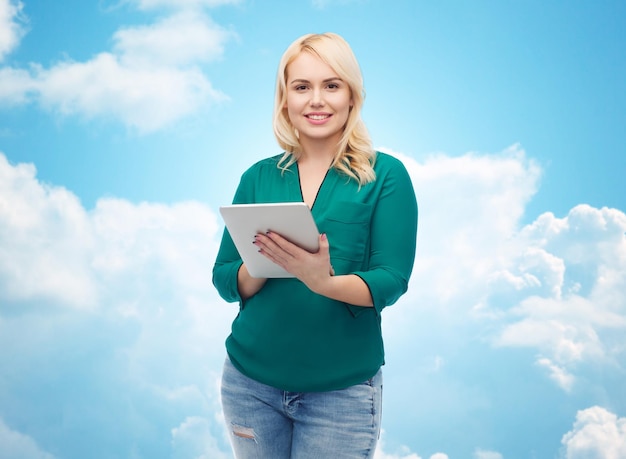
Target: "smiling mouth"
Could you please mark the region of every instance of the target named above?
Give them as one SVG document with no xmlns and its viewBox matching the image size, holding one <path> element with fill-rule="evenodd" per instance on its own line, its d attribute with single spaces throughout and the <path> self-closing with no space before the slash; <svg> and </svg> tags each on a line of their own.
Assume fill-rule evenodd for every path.
<svg viewBox="0 0 626 459">
<path fill-rule="evenodd" d="M 312 120 L 319 121 L 324 120 L 328 118 L 330 118 L 331 115 L 327 114 L 309 114 L 311 115 L 306 115 L 306 117 Z"/>
</svg>

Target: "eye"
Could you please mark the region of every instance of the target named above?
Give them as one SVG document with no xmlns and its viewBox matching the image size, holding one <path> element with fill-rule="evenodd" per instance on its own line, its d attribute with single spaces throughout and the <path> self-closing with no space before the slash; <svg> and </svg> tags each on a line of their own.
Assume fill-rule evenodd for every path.
<svg viewBox="0 0 626 459">
<path fill-rule="evenodd" d="M 294 86 L 294 90 L 299 91 L 303 91 L 307 89 L 307 86 L 303 84 L 299 85 Z"/>
<path fill-rule="evenodd" d="M 333 89 L 331 90 L 339 89 L 339 87 L 340 87 L 338 83 L 329 83 L 327 86 L 328 89 Z"/>
</svg>

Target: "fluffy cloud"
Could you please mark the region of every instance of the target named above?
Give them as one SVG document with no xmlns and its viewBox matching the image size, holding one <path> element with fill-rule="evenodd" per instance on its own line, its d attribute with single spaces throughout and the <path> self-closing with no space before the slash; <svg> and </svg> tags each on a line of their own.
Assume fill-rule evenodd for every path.
<svg viewBox="0 0 626 459">
<path fill-rule="evenodd" d="M 18 0 L 0 0 L 0 63 L 4 57 L 15 49 L 25 32 L 22 13 L 23 3 Z"/>
<path fill-rule="evenodd" d="M 558 218 L 549 213 L 542 215 L 533 223 L 523 228 L 518 237 L 526 248 L 518 257 L 511 260 L 511 265 L 494 277 L 502 291 L 502 284 L 507 284 L 515 299 L 523 298 L 517 303 L 504 304 L 502 295 L 497 301 L 489 301 L 494 308 L 506 310 L 503 317 L 506 324 L 495 340 L 496 345 L 532 347 L 539 351 L 538 364 L 547 368 L 552 379 L 565 390 L 571 390 L 575 382 L 573 373 L 577 365 L 583 363 L 602 362 L 613 365 L 623 361 L 625 351 L 618 338 L 626 328 L 626 214 L 616 209 L 596 209 L 586 205 L 574 207 L 565 218 Z M 535 279 L 525 283 L 524 279 Z"/>
<path fill-rule="evenodd" d="M 17 458 L 24 459 L 54 459 L 54 456 L 41 450 L 33 440 L 29 437 L 12 430 L 0 419 L 0 459 L 13 459 Z"/>
<path fill-rule="evenodd" d="M 110 457 L 110 447 L 121 457 L 133 457 L 132 448 L 146 457 L 163 457 L 164 450 L 185 458 L 185 451 L 211 452 L 207 457 L 218 457 L 214 451 L 229 451 L 219 422 L 214 421 L 219 409 L 217 385 L 218 371 L 224 355 L 223 342 L 236 309 L 222 304 L 211 285 L 211 266 L 216 252 L 219 226 L 214 212 L 199 203 L 187 202 L 170 206 L 146 203 L 135 204 L 119 199 L 100 200 L 92 211 L 85 210 L 74 195 L 65 189 L 38 183 L 33 165 L 10 165 L 0 153 L 0 353 L 3 375 L 0 387 L 0 414 L 8 426 L 25 425 L 25 430 L 2 432 L 24 445 L 29 437 L 44 445 L 57 444 L 59 438 L 84 438 L 65 449 L 64 457 Z M 212 427 L 210 438 L 201 420 L 206 418 Z"/>
<path fill-rule="evenodd" d="M 32 165 L 22 164 L 12 168 L 0 153 L 0 220 L 1 224 L 0 271 L 0 299 L 10 303 L 17 302 L 34 302 L 41 298 L 55 303 L 87 308 L 94 305 L 96 292 L 89 268 L 89 262 L 84 253 L 93 243 L 87 217 L 76 197 L 63 188 L 51 188 L 40 185 L 34 180 L 35 170 Z"/>
<path fill-rule="evenodd" d="M 537 353 L 536 365 L 545 370 L 549 378 L 566 391 L 572 391 L 576 382 L 576 371 L 583 364 L 602 364 L 621 366 L 624 359 L 624 347 L 619 338 L 626 328 L 626 216 L 621 210 L 578 205 L 561 219 L 547 212 L 526 226 L 519 226 L 525 206 L 536 190 L 541 171 L 516 144 L 499 155 L 432 156 L 421 164 L 399 153 L 413 177 L 420 207 L 420 225 L 418 231 L 418 250 L 410 298 L 416 304 L 444 309 L 463 320 L 468 317 L 490 327 L 491 342 L 497 347 L 518 347 L 534 349 Z M 394 331 L 412 328 L 403 316 L 402 323 L 393 322 Z"/>
<path fill-rule="evenodd" d="M 409 448 L 404 445 L 398 448 L 398 451 L 391 453 L 387 452 L 386 448 L 385 440 L 386 434 L 383 428 L 377 445 L 377 449 L 375 452 L 374 459 L 421 459 L 421 457 L 414 453 L 411 453 Z M 436 459 L 435 457 L 430 459 Z"/>
<path fill-rule="evenodd" d="M 435 154 L 419 162 L 399 153 L 413 179 L 420 210 L 417 256 L 408 294 L 385 312 L 383 324 L 390 367 L 395 368 L 387 383 L 404 394 L 403 402 L 387 405 L 388 419 L 406 415 L 411 421 L 393 424 L 389 429 L 404 429 L 407 422 L 423 435 L 433 437 L 453 423 L 469 437 L 479 438 L 484 429 L 476 421 L 491 423 L 494 430 L 505 436 L 507 419 L 513 411 L 519 422 L 538 423 L 537 414 L 524 408 L 526 404 L 543 403 L 541 393 L 550 391 L 553 383 L 566 395 L 603 394 L 600 398 L 585 396 L 592 404 L 621 399 L 626 346 L 623 339 L 626 322 L 626 216 L 618 209 L 599 209 L 584 205 L 575 206 L 565 217 L 546 213 L 523 226 L 524 208 L 537 189 L 542 170 L 516 145 L 500 153 L 491 155 L 469 154 L 457 157 Z M 438 414 L 436 419 L 425 420 L 418 414 L 406 414 L 407 405 Z M 514 398 L 503 387 L 519 390 Z M 528 393 L 520 388 L 528 384 Z M 468 439 L 466 455 L 472 442 Z"/>
<path fill-rule="evenodd" d="M 541 172 L 539 168 L 517 144 L 498 155 L 467 154 L 459 157 L 435 155 L 428 158 L 421 164 L 403 154 L 393 153 L 404 161 L 414 182 L 419 205 L 420 219 L 418 231 L 418 251 L 413 279 L 424 279 L 424 283 L 429 285 L 428 291 L 440 301 L 451 304 L 461 295 L 468 299 L 468 292 L 483 293 L 476 290 L 484 288 L 481 281 L 492 272 L 508 255 L 509 240 L 516 232 L 526 204 L 536 192 Z"/>
<path fill-rule="evenodd" d="M 199 459 L 229 459 L 233 456 L 229 453 L 224 452 L 219 446 L 212 433 L 212 421 L 204 418 L 196 417 L 190 417 L 185 419 L 181 425 L 172 430 L 172 439 L 173 459 L 186 459 L 190 458 Z"/>
<path fill-rule="evenodd" d="M 386 311 L 384 326 L 390 330 L 388 339 L 390 343 L 414 339 L 416 327 L 420 327 L 424 313 L 446 316 L 445 320 L 466 323 L 467 314 L 483 300 L 490 290 L 487 279 L 500 270 L 518 248 L 512 244 L 513 237 L 519 230 L 519 221 L 523 215 L 525 206 L 537 190 L 541 172 L 537 164 L 528 158 L 519 145 L 515 145 L 496 155 L 485 155 L 470 153 L 457 157 L 438 154 L 427 157 L 423 162 L 418 162 L 407 155 L 381 148 L 403 160 L 413 180 L 419 208 L 419 216 L 416 259 L 409 291 L 399 305 L 410 304 L 416 307 L 393 307 Z M 431 360 L 443 361 L 440 356 L 433 355 Z"/>
<path fill-rule="evenodd" d="M 0 102 L 12 105 L 33 101 L 51 111 L 64 115 L 75 115 L 87 118 L 110 118 L 118 120 L 142 133 L 156 130 L 213 103 L 224 101 L 227 97 L 213 87 L 199 66 L 222 57 L 225 43 L 234 35 L 216 24 L 202 11 L 181 10 L 150 25 L 122 28 L 113 35 L 113 51 L 102 52 L 85 62 L 63 61 L 49 68 L 34 64 L 28 69 L 0 68 Z"/>
<path fill-rule="evenodd" d="M 12 106 L 27 103 L 29 100 L 29 94 L 36 90 L 37 85 L 28 71 L 20 69 L 6 68 L 0 68 L 0 103 L 6 106 Z"/>
<path fill-rule="evenodd" d="M 208 16 L 189 11 L 183 11 L 174 14 L 152 25 L 120 29 L 114 35 L 114 50 L 124 64 L 128 66 L 138 66 L 150 68 L 156 66 L 164 65 L 177 66 L 210 61 L 220 58 L 223 54 L 225 42 L 233 35 L 213 22 Z"/>
<path fill-rule="evenodd" d="M 578 412 L 572 430 L 563 436 L 562 440 L 565 450 L 564 455 L 565 459 L 584 459 L 591 458 L 618 459 L 626 457 L 626 418 L 619 418 L 614 414 L 601 407 L 596 406 Z"/>
</svg>

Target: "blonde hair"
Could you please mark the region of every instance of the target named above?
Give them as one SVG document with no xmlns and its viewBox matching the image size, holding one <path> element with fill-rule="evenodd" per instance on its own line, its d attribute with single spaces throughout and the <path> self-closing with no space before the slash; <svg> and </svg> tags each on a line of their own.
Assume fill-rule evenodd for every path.
<svg viewBox="0 0 626 459">
<path fill-rule="evenodd" d="M 360 115 L 365 96 L 361 71 L 358 63 L 348 43 L 339 35 L 331 33 L 307 34 L 294 41 L 284 53 L 278 66 L 275 96 L 273 127 L 276 138 L 280 146 L 286 151 L 277 166 L 284 171 L 298 159 L 302 152 L 297 133 L 290 120 L 285 106 L 287 98 L 287 67 L 301 52 L 309 52 L 330 66 L 350 88 L 353 104 L 335 153 L 332 166 L 363 185 L 375 180 L 375 173 L 373 167 L 375 155 L 367 129 Z"/>
</svg>

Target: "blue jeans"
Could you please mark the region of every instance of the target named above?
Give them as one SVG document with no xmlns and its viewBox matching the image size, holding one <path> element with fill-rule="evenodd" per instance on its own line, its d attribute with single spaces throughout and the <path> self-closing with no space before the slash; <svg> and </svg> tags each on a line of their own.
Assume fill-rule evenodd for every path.
<svg viewBox="0 0 626 459">
<path fill-rule="evenodd" d="M 283 391 L 248 378 L 241 374 L 227 358 L 223 370 L 221 390 L 223 412 L 236 459 L 358 459 L 373 458 L 380 431 L 382 400 L 382 373 L 380 369 L 374 377 L 360 384 L 337 391 L 301 393 Z"/>
</svg>

